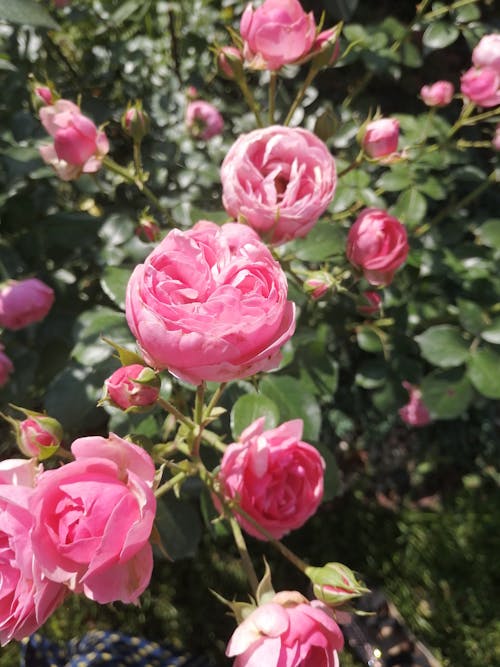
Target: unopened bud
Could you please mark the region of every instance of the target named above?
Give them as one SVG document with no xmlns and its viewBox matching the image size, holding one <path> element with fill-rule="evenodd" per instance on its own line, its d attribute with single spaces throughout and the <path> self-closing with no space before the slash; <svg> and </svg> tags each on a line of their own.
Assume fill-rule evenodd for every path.
<svg viewBox="0 0 500 667">
<path fill-rule="evenodd" d="M 225 46 L 220 49 L 217 54 L 217 62 L 219 74 L 230 80 L 233 80 L 241 78 L 243 71 L 243 57 L 241 52 L 234 46 Z"/>
<path fill-rule="evenodd" d="M 1 415 L 12 425 L 16 438 L 17 444 L 21 452 L 26 456 L 30 458 L 36 458 L 43 460 L 51 456 L 59 447 L 62 441 L 64 433 L 61 424 L 55 419 L 44 414 L 13 406 L 26 415 L 26 419 L 22 420 L 15 419 L 6 415 Z"/>
<path fill-rule="evenodd" d="M 317 271 L 311 274 L 309 278 L 304 283 L 305 290 L 314 300 L 321 298 L 333 285 L 332 277 L 326 272 Z"/>
<path fill-rule="evenodd" d="M 305 573 L 312 582 L 314 595 L 319 600 L 330 606 L 339 606 L 352 599 L 360 596 L 369 590 L 360 582 L 356 578 L 353 572 L 346 566 L 340 563 L 329 563 L 321 567 L 307 567 Z"/>
<path fill-rule="evenodd" d="M 142 110 L 142 106 L 140 102 L 136 102 L 135 106 L 130 107 L 122 116 L 122 126 L 125 132 L 136 142 L 140 142 L 150 131 L 150 119 L 146 112 Z"/>
<path fill-rule="evenodd" d="M 159 240 L 160 234 L 160 228 L 157 222 L 152 218 L 148 216 L 145 216 L 140 218 L 139 222 L 135 230 L 135 234 L 144 242 L 154 242 Z"/>
<path fill-rule="evenodd" d="M 151 368 L 137 364 L 133 364 L 117 369 L 105 382 L 105 394 L 101 402 L 108 400 L 113 406 L 132 412 L 141 412 L 155 404 L 159 396 L 161 381 L 157 373 Z"/>
<path fill-rule="evenodd" d="M 365 315 L 372 315 L 378 313 L 380 310 L 382 302 L 382 298 L 378 292 L 374 291 L 364 291 L 361 296 L 361 301 L 358 303 L 357 308 L 358 312 Z"/>
</svg>

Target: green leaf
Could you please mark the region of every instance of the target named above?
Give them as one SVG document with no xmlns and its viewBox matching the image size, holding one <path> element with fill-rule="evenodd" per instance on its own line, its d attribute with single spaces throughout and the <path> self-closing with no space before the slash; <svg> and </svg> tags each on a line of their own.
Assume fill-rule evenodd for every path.
<svg viewBox="0 0 500 667">
<path fill-rule="evenodd" d="M 126 342 L 132 340 L 130 332 L 127 326 L 124 314 L 105 307 L 97 307 L 92 310 L 84 312 L 77 320 L 75 327 L 77 342 L 72 352 L 72 356 L 83 365 L 92 366 L 110 357 L 113 353 L 113 349 L 102 340 L 102 336 L 112 339 L 117 339 L 121 342 Z"/>
<path fill-rule="evenodd" d="M 325 340 L 325 331 L 324 327 L 318 328 L 316 338 L 305 345 L 300 345 L 300 350 L 297 355 L 297 363 L 299 367 L 300 380 L 304 387 L 316 395 L 321 396 L 325 396 L 329 401 L 336 390 L 338 382 L 338 364 L 332 357 L 327 348 Z"/>
<path fill-rule="evenodd" d="M 357 8 L 359 0 L 323 0 L 323 7 L 334 19 L 347 21 L 351 19 Z"/>
<path fill-rule="evenodd" d="M 173 560 L 195 557 L 202 533 L 202 524 L 199 514 L 189 502 L 177 499 L 172 492 L 158 500 L 155 521 L 155 525 L 160 535 L 162 544 L 168 554 Z"/>
<path fill-rule="evenodd" d="M 317 223 L 305 238 L 296 240 L 288 244 L 286 249 L 291 251 L 299 260 L 306 261 L 320 262 L 330 257 L 336 255 L 343 255 L 345 248 L 345 235 L 338 223 L 322 221 Z"/>
<path fill-rule="evenodd" d="M 486 341 L 490 343 L 500 345 L 500 317 L 496 317 L 481 333 L 481 337 Z"/>
<path fill-rule="evenodd" d="M 131 273 L 131 269 L 113 266 L 107 266 L 105 269 L 100 281 L 101 286 L 104 292 L 121 310 L 125 310 L 125 298 L 127 286 Z"/>
<path fill-rule="evenodd" d="M 385 384 L 387 379 L 388 367 L 385 361 L 378 359 L 374 359 L 372 360 L 368 360 L 362 363 L 356 372 L 355 379 L 356 384 L 366 389 L 375 389 Z"/>
<path fill-rule="evenodd" d="M 404 224 L 411 226 L 415 225 L 421 222 L 425 216 L 427 211 L 427 202 L 425 198 L 416 187 L 410 187 L 402 192 L 391 212 L 397 218 Z"/>
<path fill-rule="evenodd" d="M 237 440 L 242 432 L 246 428 L 257 419 L 261 417 L 265 417 L 265 426 L 266 430 L 274 428 L 279 424 L 280 414 L 279 408 L 271 399 L 264 395 L 260 394 L 247 394 L 239 398 L 234 405 L 231 411 L 231 429 L 234 439 Z"/>
<path fill-rule="evenodd" d="M 461 416 L 467 409 L 474 395 L 474 390 L 466 374 L 461 369 L 445 370 L 436 370 L 424 378 L 420 386 L 422 393 L 423 400 L 429 410 L 432 417 L 436 419 L 454 419 Z"/>
<path fill-rule="evenodd" d="M 321 424 L 321 412 L 315 397 L 310 393 L 304 390 L 303 384 L 295 378 L 290 376 L 276 376 L 270 375 L 263 378 L 260 384 L 260 391 L 274 402 L 280 410 L 280 423 L 298 418 L 303 420 L 304 424 L 303 438 L 307 441 L 317 442 L 319 436 Z"/>
<path fill-rule="evenodd" d="M 409 187 L 412 182 L 412 175 L 408 167 L 403 168 L 393 168 L 389 171 L 384 172 L 377 182 L 376 186 L 390 192 L 395 192 L 403 190 Z"/>
<path fill-rule="evenodd" d="M 471 353 L 468 364 L 468 374 L 471 381 L 477 390 L 483 395 L 492 399 L 500 399 L 500 356 L 494 351 L 488 348 L 481 348 Z"/>
<path fill-rule="evenodd" d="M 383 350 L 382 342 L 377 334 L 372 327 L 368 326 L 360 326 L 357 330 L 356 334 L 359 347 L 363 350 L 369 352 L 379 352 Z"/>
<path fill-rule="evenodd" d="M 331 500 L 339 494 L 341 482 L 339 470 L 335 456 L 328 447 L 321 443 L 315 445 L 325 462 L 324 481 L 324 488 L 323 503 Z"/>
<path fill-rule="evenodd" d="M 437 49 L 444 48 L 452 44 L 459 36 L 459 30 L 453 25 L 443 21 L 434 21 L 425 29 L 422 39 L 424 45 L 430 49 Z"/>
<path fill-rule="evenodd" d="M 415 337 L 415 339 L 419 346 L 423 357 L 431 363 L 442 368 L 447 368 L 461 365 L 467 358 L 469 354 L 468 344 L 463 338 L 460 330 L 456 327 L 449 325 L 438 325 L 428 329 L 423 333 Z"/>
<path fill-rule="evenodd" d="M 463 299 L 457 299 L 457 303 L 459 310 L 459 320 L 464 329 L 475 335 L 479 334 L 488 324 L 489 320 L 485 312 L 475 302 Z"/>
<path fill-rule="evenodd" d="M 480 243 L 500 251 L 500 219 L 490 219 L 484 223 L 475 231 Z"/>
<path fill-rule="evenodd" d="M 0 20 L 4 20 L 12 23 L 58 30 L 60 26 L 53 19 L 44 7 L 34 0 L 0 0 Z"/>
</svg>

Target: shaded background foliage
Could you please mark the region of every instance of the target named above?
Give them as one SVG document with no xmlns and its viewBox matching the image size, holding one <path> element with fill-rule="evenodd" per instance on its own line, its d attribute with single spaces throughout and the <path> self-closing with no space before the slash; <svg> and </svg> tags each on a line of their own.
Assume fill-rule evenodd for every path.
<svg viewBox="0 0 500 667">
<path fill-rule="evenodd" d="M 292 121 L 312 129 L 326 118 L 332 133 L 327 139 L 342 171 L 357 154 L 356 133 L 368 114 L 377 108 L 400 119 L 404 145 L 416 145 L 426 134 L 441 146 L 437 151 L 415 150 L 414 159 L 386 167 L 370 164 L 343 176 L 326 218 L 305 238 L 280 250 L 283 263 L 295 272 L 345 266 L 345 238 L 358 209 L 369 205 L 387 208 L 409 227 L 411 251 L 407 265 L 384 294 L 384 322 L 360 317 L 350 297 L 340 292 L 316 304 L 305 294 L 300 280 L 292 280 L 290 291 L 300 310 L 299 324 L 280 371 L 263 379 L 258 387 L 250 382 L 233 382 L 223 400 L 229 411 L 218 426 L 230 441 L 257 411 L 267 410 L 270 423 L 296 417 L 305 419 L 305 437 L 318 446 L 328 462 L 327 503 L 304 530 L 287 538 L 290 545 L 312 561 L 344 560 L 391 594 L 416 632 L 450 665 L 498 663 L 499 627 L 487 599 L 499 580 L 493 519 L 498 508 L 500 309 L 499 305 L 500 193 L 493 186 L 496 157 L 487 145 L 479 150 L 467 143 L 490 141 L 493 126 L 488 121 L 460 132 L 461 146 L 446 139 L 460 110 L 459 101 L 431 119 L 417 94 L 423 84 L 442 77 L 457 83 L 481 34 L 499 29 L 492 2 L 433 3 L 415 20 L 415 2 L 304 1 L 318 16 L 326 10 L 326 25 L 343 18 L 342 48 L 352 48 L 335 68 L 321 72 Z M 219 165 L 235 136 L 254 127 L 254 120 L 234 86 L 216 75 L 210 44 L 228 44 L 227 25 L 237 25 L 244 2 L 76 0 L 60 12 L 40 0 L 40 19 L 33 12 L 34 2 L 17 2 L 18 17 L 12 16 L 12 3 L 0 2 L 2 100 L 0 104 L 0 259 L 10 277 L 38 276 L 56 289 L 56 304 L 47 318 L 34 328 L 1 336 L 17 371 L 0 393 L 0 400 L 47 411 L 63 423 L 68 438 L 109 429 L 153 439 L 168 429 L 159 413 L 129 417 L 95 406 L 103 381 L 118 365 L 102 335 L 127 345 L 133 342 L 123 315 L 124 290 L 130 272 L 153 248 L 134 236 L 135 223 L 147 202 L 138 190 L 109 173 L 62 184 L 39 159 L 37 145 L 45 136 L 30 103 L 29 77 L 53 82 L 62 96 L 75 100 L 81 95 L 82 109 L 98 123 L 105 123 L 114 159 L 125 165 L 131 160 L 131 146 L 119 123 L 127 101 L 141 98 L 152 119 L 152 131 L 143 144 L 144 167 L 150 172 L 149 184 L 178 226 L 186 227 L 201 218 L 225 221 L 220 199 Z M 117 627 L 210 654 L 219 663 L 233 624 L 206 591 L 208 585 L 230 598 L 246 594 L 231 543 L 221 524 L 208 524 L 210 535 L 202 536 L 202 524 L 212 517 L 209 505 L 195 486 L 184 491 L 183 502 L 162 504 L 159 523 L 176 564 L 158 559 L 154 579 L 139 611 L 116 605 L 108 609 L 73 599 L 49 621 L 47 631 L 61 639 L 89 627 Z M 185 90 L 190 84 L 221 109 L 227 126 L 223 135 L 205 144 L 189 137 L 184 128 Z M 408 399 L 401 380 L 420 383 L 435 421 L 421 430 L 410 430 L 396 412 Z M 290 66 L 279 83 L 278 109 L 286 111 L 306 70 Z M 163 392 L 189 404 L 190 390 L 166 378 Z M 275 561 L 276 586 L 290 588 L 295 574 Z M 3 456 L 15 452 L 7 427 L 1 426 Z M 9 647 L 0 660 L 10 665 L 16 649 Z M 265 85 L 255 90 L 265 108 Z M 151 208 L 166 230 L 170 221 Z"/>
</svg>

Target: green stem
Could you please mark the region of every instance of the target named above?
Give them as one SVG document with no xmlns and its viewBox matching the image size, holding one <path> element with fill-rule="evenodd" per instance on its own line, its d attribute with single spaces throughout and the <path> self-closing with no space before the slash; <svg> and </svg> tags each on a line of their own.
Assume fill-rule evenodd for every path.
<svg viewBox="0 0 500 667">
<path fill-rule="evenodd" d="M 254 596 L 255 597 L 257 592 L 259 583 L 253 564 L 249 555 L 245 540 L 243 534 L 239 525 L 234 517 L 229 519 L 234 539 L 240 555 L 241 561 Z"/>
<path fill-rule="evenodd" d="M 205 388 L 205 383 L 203 380 L 196 388 L 195 404 L 194 415 L 194 421 L 196 425 L 201 426 L 203 419 L 203 407 Z"/>
<path fill-rule="evenodd" d="M 187 426 L 192 430 L 196 427 L 195 422 L 181 413 L 173 404 L 166 400 L 162 398 L 158 398 L 157 403 L 176 418 L 179 421 Z"/>
<path fill-rule="evenodd" d="M 320 69 L 311 65 L 310 69 L 297 94 L 290 108 L 283 124 L 286 126 L 288 126 L 297 108 L 301 102 L 309 86 L 312 82 Z"/>
<path fill-rule="evenodd" d="M 363 151 L 361 151 L 355 159 L 350 165 L 340 172 L 338 173 L 337 178 L 339 179 L 356 168 L 362 163 L 363 159 Z"/>
<path fill-rule="evenodd" d="M 258 127 L 264 127 L 264 123 L 260 114 L 259 108 L 243 74 L 241 77 L 236 78 L 236 81 L 239 86 L 242 93 L 247 104 L 252 112 L 254 113 Z"/>
<path fill-rule="evenodd" d="M 277 75 L 276 71 L 272 71 L 270 75 L 269 92 L 269 121 L 270 125 L 274 125 L 275 109 L 276 88 L 277 80 Z"/>
<path fill-rule="evenodd" d="M 431 20 L 459 8 L 470 4 L 474 4 L 478 2 L 478 0 L 457 0 L 457 1 L 448 6 L 440 7 L 437 9 L 430 12 L 423 17 L 426 21 Z"/>
<path fill-rule="evenodd" d="M 219 400 L 227 385 L 227 382 L 225 382 L 220 384 L 214 393 L 204 413 L 203 418 L 206 419 L 210 417 L 213 409 L 217 404 Z"/>
<path fill-rule="evenodd" d="M 185 479 L 187 475 L 184 471 L 178 473 L 162 485 L 157 488 L 154 492 L 155 497 L 158 498 L 164 495 L 175 487 L 177 484 Z"/>
<path fill-rule="evenodd" d="M 136 175 L 142 183 L 143 172 L 141 154 L 141 142 L 134 141 L 133 146 L 134 168 L 135 166 Z"/>
<path fill-rule="evenodd" d="M 391 47 L 391 51 L 394 52 L 398 51 L 401 46 L 404 42 L 412 30 L 414 25 L 418 22 L 420 18 L 423 14 L 430 3 L 430 0 L 423 0 L 416 8 L 416 13 L 414 18 L 411 22 L 407 27 L 403 35 L 397 40 L 393 43 Z"/>
</svg>

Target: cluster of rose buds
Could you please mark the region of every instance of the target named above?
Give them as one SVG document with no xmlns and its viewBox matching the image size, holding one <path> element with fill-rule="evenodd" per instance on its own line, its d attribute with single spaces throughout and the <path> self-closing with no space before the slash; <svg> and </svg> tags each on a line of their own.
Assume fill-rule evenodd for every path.
<svg viewBox="0 0 500 667">
<path fill-rule="evenodd" d="M 473 51 L 472 56 L 473 67 L 463 74 L 461 78 L 461 92 L 468 100 L 481 107 L 493 107 L 500 104 L 500 33 L 484 35 Z"/>
</svg>

